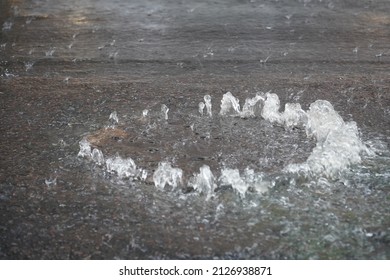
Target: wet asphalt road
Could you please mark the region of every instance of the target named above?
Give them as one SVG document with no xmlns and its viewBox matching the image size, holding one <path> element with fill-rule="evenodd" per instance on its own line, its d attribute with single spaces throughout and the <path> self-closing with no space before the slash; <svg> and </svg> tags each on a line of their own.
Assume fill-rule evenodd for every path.
<svg viewBox="0 0 390 280">
<path fill-rule="evenodd" d="M 291 195 L 289 200 L 296 201 L 296 208 L 290 209 L 279 205 L 275 196 L 288 193 L 277 189 L 272 199 L 264 200 L 258 215 L 240 210 L 240 203 L 228 197 L 222 215 L 216 210 L 220 204 L 212 202 L 206 206 L 194 197 L 185 201 L 156 193 L 152 185 L 144 184 L 141 189 L 119 183 L 103 176 L 92 166 L 77 157 L 79 140 L 107 124 L 110 113 L 116 110 L 129 132 L 138 130 L 134 115 L 141 116 L 143 109 L 167 104 L 172 114 L 171 127 L 189 128 L 180 117 L 197 111 L 198 103 L 206 93 L 213 97 L 213 106 L 218 109 L 220 97 L 229 90 L 242 99 L 257 91 L 272 91 L 278 94 L 282 102 L 298 101 L 304 108 L 317 99 L 329 100 L 344 119 L 357 121 L 364 140 L 390 144 L 390 6 L 388 1 L 311 0 L 293 1 L 181 1 L 177 0 L 167 1 L 14 1 L 0 0 L 0 259 L 9 259 L 220 258 L 309 258 L 374 259 L 390 257 L 390 229 L 388 177 L 378 183 L 366 184 L 378 191 L 371 197 L 360 196 L 362 189 L 341 194 L 333 191 L 342 183 L 334 183 L 328 196 L 318 191 L 305 201 Z M 146 136 L 146 140 L 126 147 L 113 143 L 104 147 L 108 154 L 120 150 L 123 155 L 141 157 L 143 167 L 154 170 L 160 160 L 175 152 L 175 130 L 167 135 Z M 311 208 L 310 201 L 331 201 L 338 220 L 339 242 L 326 235 L 320 240 L 317 233 L 329 230 L 333 217 Z M 251 163 L 251 149 L 245 137 L 234 137 L 225 149 L 230 151 L 242 147 L 249 157 L 233 163 L 242 169 Z M 183 169 L 190 173 L 201 164 L 193 158 L 198 157 L 199 149 L 187 151 L 188 156 L 178 159 Z M 290 158 L 282 148 L 264 169 L 276 173 Z M 296 143 L 302 151 L 292 157 L 298 161 L 304 161 L 315 143 L 306 141 Z M 211 145 L 203 158 L 219 146 L 218 142 Z M 218 169 L 219 162 L 210 159 L 207 164 Z M 338 197 L 351 211 L 330 198 Z M 284 133 L 269 129 L 277 138 Z M 362 230 L 361 236 L 356 233 L 356 227 Z M 254 218 L 263 215 L 260 223 Z M 299 132 L 290 139 L 300 138 Z"/>
</svg>

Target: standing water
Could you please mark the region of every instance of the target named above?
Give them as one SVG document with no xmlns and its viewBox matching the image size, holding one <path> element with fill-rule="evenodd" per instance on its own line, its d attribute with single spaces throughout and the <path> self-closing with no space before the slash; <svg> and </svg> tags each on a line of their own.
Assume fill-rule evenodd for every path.
<svg viewBox="0 0 390 280">
<path fill-rule="evenodd" d="M 0 0 L 0 145 L 0 257 L 4 259 L 217 259 L 388 259 L 390 255 L 390 142 L 389 7 L 382 1 L 277 1 L 200 1 L 185 3 L 178 1 L 36 1 Z"/>
</svg>

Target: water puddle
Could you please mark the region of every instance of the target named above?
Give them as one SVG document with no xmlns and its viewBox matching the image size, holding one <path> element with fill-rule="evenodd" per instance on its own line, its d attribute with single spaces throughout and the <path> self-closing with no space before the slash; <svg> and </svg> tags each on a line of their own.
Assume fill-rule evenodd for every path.
<svg viewBox="0 0 390 280">
<path fill-rule="evenodd" d="M 53 0 L 44 5 L 37 1 L 5 1 L 0 13 L 0 103 L 2 157 L 0 190 L 1 212 L 0 239 L 1 243 L 0 258 L 124 258 L 197 258 L 268 259 L 375 258 L 390 259 L 389 183 L 390 179 L 389 124 L 389 64 L 388 7 L 381 1 L 294 1 L 286 6 L 287 1 L 215 1 L 204 3 L 161 1 L 66 1 Z"/>
</svg>

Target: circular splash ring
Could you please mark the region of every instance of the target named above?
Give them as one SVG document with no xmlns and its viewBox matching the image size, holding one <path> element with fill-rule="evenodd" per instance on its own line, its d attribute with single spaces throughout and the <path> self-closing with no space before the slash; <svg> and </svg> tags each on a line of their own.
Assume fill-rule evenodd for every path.
<svg viewBox="0 0 390 280">
<path fill-rule="evenodd" d="M 225 117 L 253 118 L 259 116 L 273 124 L 282 125 L 288 130 L 294 127 L 301 127 L 305 129 L 308 136 L 316 139 L 317 143 L 310 155 L 304 163 L 296 164 L 290 164 L 284 167 L 283 172 L 287 174 L 303 174 L 304 176 L 335 177 L 349 165 L 359 163 L 361 159 L 360 154 L 369 150 L 361 141 L 358 135 L 358 130 L 355 122 L 345 122 L 335 110 L 330 102 L 323 100 L 317 100 L 311 104 L 308 111 L 304 111 L 299 103 L 286 103 L 284 112 L 280 112 L 280 104 L 279 97 L 273 93 L 258 93 L 252 98 L 247 98 L 241 110 L 238 99 L 228 92 L 222 97 L 219 115 Z M 183 186 L 191 187 L 194 191 L 205 194 L 208 199 L 220 185 L 230 185 L 242 198 L 249 189 L 258 193 L 265 193 L 273 182 L 266 181 L 262 173 L 258 173 L 247 167 L 242 175 L 238 169 L 222 168 L 220 177 L 216 178 L 208 165 L 201 166 L 198 173 L 194 174 L 187 182 L 183 182 L 183 170 L 177 167 L 173 167 L 169 161 L 161 161 L 151 177 L 156 188 L 163 189 L 168 185 L 173 189 Z M 150 178 L 147 170 L 138 167 L 132 158 L 123 158 L 119 156 L 105 158 L 102 151 L 97 146 L 111 138 L 122 139 L 129 137 L 125 131 L 117 127 L 119 120 L 116 112 L 112 112 L 109 118 L 111 125 L 95 133 L 83 138 L 80 142 L 80 149 L 78 156 L 88 159 L 100 166 L 107 172 L 115 175 L 122 179 L 127 178 L 144 181 Z M 201 116 L 213 117 L 212 111 L 211 96 L 206 95 L 203 101 L 199 103 L 198 109 Z M 167 121 L 169 108 L 163 103 L 161 109 L 160 119 Z M 144 109 L 142 118 L 147 117 L 149 111 Z"/>
</svg>

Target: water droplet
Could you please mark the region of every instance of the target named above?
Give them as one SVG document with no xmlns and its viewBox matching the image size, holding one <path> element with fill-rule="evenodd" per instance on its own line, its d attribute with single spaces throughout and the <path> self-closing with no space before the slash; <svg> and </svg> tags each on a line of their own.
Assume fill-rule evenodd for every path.
<svg viewBox="0 0 390 280">
<path fill-rule="evenodd" d="M 162 104 L 161 107 L 161 113 L 162 117 L 164 120 L 168 120 L 168 116 L 169 108 L 164 104 Z"/>
</svg>

